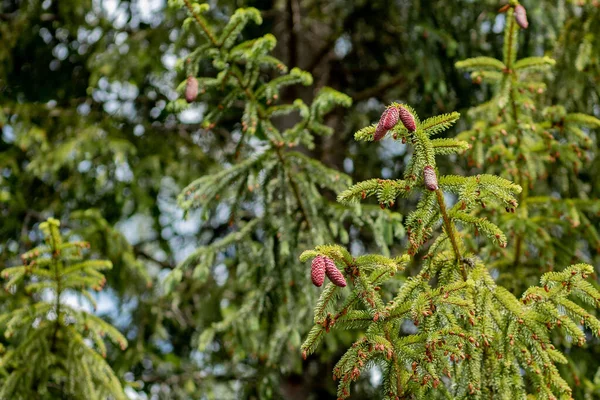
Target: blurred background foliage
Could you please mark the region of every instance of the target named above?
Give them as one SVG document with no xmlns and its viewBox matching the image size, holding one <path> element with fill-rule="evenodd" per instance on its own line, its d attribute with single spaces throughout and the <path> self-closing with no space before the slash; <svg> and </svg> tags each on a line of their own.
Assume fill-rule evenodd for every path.
<svg viewBox="0 0 600 400">
<path fill-rule="evenodd" d="M 198 351 L 192 339 L 213 322 L 220 320 L 221 285 L 216 280 L 208 287 L 187 280 L 175 296 L 164 294 L 161 284 L 167 274 L 196 247 L 226 235 L 227 221 L 202 222 L 199 214 L 193 213 L 185 220 L 175 198 L 184 186 L 216 165 L 225 163 L 234 151 L 230 135 L 239 120 L 224 121 L 210 133 L 199 127 L 205 110 L 217 104 L 218 99 L 207 98 L 181 113 L 168 112 L 166 105 L 179 97 L 174 88 L 185 78 L 175 67 L 176 61 L 196 47 L 202 36 L 182 35 L 181 27 L 187 12 L 167 8 L 165 0 L 21 0 L 0 0 L 0 268 L 18 264 L 18 256 L 41 242 L 38 227 L 48 216 L 60 219 L 67 235 L 90 242 L 94 253 L 113 262 L 105 290 L 99 294 L 98 313 L 119 328 L 131 344 L 125 352 L 109 348 L 108 360 L 131 398 L 147 399 L 228 398 L 335 398 L 335 385 L 329 373 L 345 346 L 330 342 L 318 356 L 302 362 L 298 347 L 283 348 L 286 366 L 268 365 L 255 357 L 235 364 L 222 346 L 207 353 Z M 239 7 L 257 7 L 265 22 L 259 26 L 251 24 L 242 32 L 245 39 L 271 33 L 279 40 L 274 54 L 291 68 L 297 66 L 313 74 L 315 84 L 310 87 L 291 87 L 282 94 L 283 99 L 303 98 L 309 104 L 317 88 L 329 86 L 353 97 L 351 109 L 338 108 L 326 118 L 335 133 L 329 137 L 318 137 L 311 156 L 359 181 L 375 176 L 391 177 L 400 175 L 406 164 L 405 147 L 390 142 L 376 148 L 356 145 L 351 138 L 354 131 L 377 120 L 384 105 L 398 100 L 413 105 L 422 116 L 464 110 L 489 98 L 490 87 L 473 85 L 468 75 L 453 67 L 456 61 L 481 55 L 501 58 L 504 20 L 499 1 L 396 0 L 392 1 L 285 0 L 213 1 L 207 18 L 219 25 Z M 525 1 L 530 23 L 519 52 L 529 56 L 549 55 L 558 61 L 548 85 L 547 102 L 600 117 L 600 6 L 596 0 Z M 600 364 L 592 352 L 582 354 L 574 375 L 574 397 L 600 395 Z M 596 157 L 582 176 L 591 199 L 600 195 L 600 158 Z M 355 391 L 355 398 L 373 397 L 378 377 L 374 374 L 363 379 Z M 374 246 L 369 236 L 353 239 L 350 247 L 357 253 Z M 449 163 L 442 168 L 459 174 L 474 172 L 465 163 Z M 0 292 L 0 312 L 22 300 Z M 401 213 L 413 207 L 408 201 L 393 208 Z M 458 131 L 468 127 L 469 118 L 462 118 Z M 347 345 L 353 338 L 341 335 L 338 340 Z M 600 267 L 598 256 L 592 253 L 596 268 Z"/>
</svg>

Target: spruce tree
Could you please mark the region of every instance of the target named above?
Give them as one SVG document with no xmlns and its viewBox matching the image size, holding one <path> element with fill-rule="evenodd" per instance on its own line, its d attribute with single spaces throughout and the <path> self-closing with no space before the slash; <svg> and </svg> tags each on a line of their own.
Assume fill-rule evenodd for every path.
<svg viewBox="0 0 600 400">
<path fill-rule="evenodd" d="M 457 68 L 468 71 L 476 83 L 487 84 L 494 88 L 494 95 L 489 101 L 469 110 L 474 128 L 462 133 L 457 138 L 471 142 L 473 147 L 468 153 L 469 163 L 478 169 L 515 180 L 524 190 L 519 196 L 520 208 L 515 214 L 501 215 L 483 211 L 514 239 L 514 245 L 503 251 L 491 251 L 489 266 L 499 271 L 501 281 L 515 286 L 517 292 L 535 281 L 540 270 L 551 270 L 572 262 L 591 261 L 590 253 L 600 251 L 600 236 L 597 229 L 597 214 L 600 210 L 600 201 L 587 195 L 579 174 L 589 162 L 593 147 L 592 129 L 600 127 L 600 119 L 576 112 L 568 112 L 561 104 L 545 106 L 543 100 L 546 84 L 541 78 L 555 66 L 555 61 L 548 57 L 517 58 L 520 27 L 514 10 L 522 6 L 512 1 L 507 10 L 502 61 L 484 56 L 457 62 Z M 477 242 L 472 240 L 471 249 L 478 248 Z"/>
<path fill-rule="evenodd" d="M 595 89 L 598 83 L 598 76 L 600 72 L 600 43 L 597 39 L 600 35 L 600 3 L 595 0 L 571 0 L 571 6 L 563 10 L 557 8 L 550 10 L 551 15 L 546 17 L 549 22 L 557 22 L 552 35 L 548 35 L 548 41 L 553 40 L 549 47 L 553 51 L 553 55 L 557 62 L 556 79 L 550 83 L 551 93 L 555 101 L 558 101 L 567 108 L 590 112 L 594 112 L 594 105 L 600 101 L 600 96 Z"/>
<path fill-rule="evenodd" d="M 218 343 L 223 343 L 236 361 L 246 360 L 246 365 L 269 377 L 268 369 L 290 370 L 299 366 L 298 357 L 287 357 L 290 351 L 294 354 L 307 327 L 305 323 L 315 298 L 303 265 L 298 262 L 299 249 L 334 240 L 349 243 L 350 237 L 349 226 L 370 228 L 377 244 L 387 253 L 394 234 L 404 234 L 399 215 L 375 206 L 362 208 L 342 206 L 329 200 L 351 183 L 348 176 L 309 157 L 306 153 L 314 148 L 315 135 L 328 136 L 334 132 L 323 119 L 335 106 L 351 106 L 351 98 L 328 87 L 320 88 L 309 105 L 299 98 L 289 103 L 279 101 L 286 87 L 292 85 L 311 85 L 313 80 L 310 74 L 297 68 L 289 70 L 281 61 L 270 55 L 277 42 L 273 35 L 239 41 L 239 37 L 247 23 L 262 23 L 259 11 L 253 8 L 239 8 L 222 28 L 216 29 L 203 14 L 209 10 L 208 5 L 184 1 L 171 1 L 173 7 L 185 7 L 191 16 L 183 24 L 190 31 L 200 32 L 204 42 L 183 59 L 180 66 L 186 77 L 178 89 L 183 97 L 170 104 L 170 110 L 177 112 L 202 99 L 217 99 L 219 103 L 205 111 L 202 124 L 206 133 L 220 134 L 219 125 L 228 119 L 239 118 L 240 123 L 233 127 L 230 162 L 215 165 L 213 170 L 189 184 L 178 197 L 179 204 L 186 212 L 201 211 L 204 221 L 228 221 L 230 227 L 225 234 L 211 238 L 207 243 L 187 256 L 167 278 L 165 285 L 174 295 L 184 275 L 198 284 L 223 286 L 223 294 L 227 301 L 220 304 L 222 319 L 203 329 L 196 341 L 200 350 L 208 352 Z M 261 396 L 267 396 L 275 382 L 259 380 L 256 384 Z M 282 115 L 295 122 L 284 126 L 279 119 Z M 200 300 L 212 305 L 210 298 Z"/>
<path fill-rule="evenodd" d="M 87 300 L 95 309 L 96 303 L 95 297 L 90 290 L 100 291 L 107 281 L 101 271 L 110 269 L 112 265 L 108 260 L 84 259 L 83 252 L 90 247 L 88 243 L 80 241 L 65 242 L 59 230 L 60 222 L 52 218 L 40 224 L 45 243 L 21 255 L 23 265 L 6 268 L 1 273 L 6 280 L 5 289 L 10 293 L 24 291 L 28 298 L 0 316 L 0 326 L 9 342 L 0 358 L 0 373 L 5 376 L 0 392 L 0 399 L 45 399 L 60 398 L 87 399 L 126 399 L 119 380 L 105 359 L 107 350 L 104 338 L 106 336 L 123 350 L 127 347 L 127 340 L 114 327 L 95 315 L 68 303 L 66 297 L 73 296 Z"/>
<path fill-rule="evenodd" d="M 597 230 L 600 201 L 588 192 L 586 180 L 582 175 L 589 167 L 589 161 L 594 152 L 593 130 L 600 127 L 600 120 L 592 116 L 575 112 L 568 112 L 562 104 L 552 105 L 543 97 L 547 87 L 543 79 L 554 67 L 555 61 L 548 57 L 517 58 L 520 33 L 523 29 L 514 17 L 513 7 L 520 6 L 514 1 L 507 10 L 504 43 L 503 60 L 480 57 L 459 62 L 456 67 L 469 71 L 474 81 L 494 88 L 494 96 L 487 102 L 468 111 L 473 121 L 473 129 L 464 132 L 458 137 L 473 142 L 473 149 L 469 154 L 470 164 L 484 171 L 499 173 L 510 179 L 515 179 L 524 189 L 519 198 L 520 206 L 515 214 L 503 215 L 482 209 L 483 213 L 510 234 L 513 243 L 505 251 L 489 251 L 489 267 L 499 274 L 499 281 L 518 294 L 535 282 L 540 271 L 550 271 L 572 262 L 591 262 L 600 250 L 600 237 Z M 567 355 L 570 367 L 562 370 L 571 372 L 566 376 L 572 385 L 582 379 L 593 379 L 593 374 L 576 367 L 581 356 L 576 350 Z M 563 335 L 554 335 L 553 342 L 565 341 Z M 479 247 L 476 241 L 471 241 L 471 249 Z"/>
<path fill-rule="evenodd" d="M 481 254 L 470 250 L 465 240 L 474 230 L 483 233 L 498 249 L 507 247 L 507 237 L 490 219 L 476 215 L 479 208 L 504 209 L 511 215 L 518 206 L 516 196 L 522 192 L 522 187 L 498 176 L 488 174 L 472 176 L 440 175 L 436 168 L 436 156 L 462 152 L 469 145 L 457 139 L 432 139 L 459 119 L 458 113 L 447 114 L 420 121 L 413 109 L 406 105 L 395 103 L 386 109 L 379 124 L 370 126 L 356 133 L 357 140 L 380 139 L 379 130 L 384 126 L 388 135 L 413 145 L 412 159 L 401 180 L 374 179 L 356 184 L 338 196 L 341 203 L 352 203 L 373 195 L 384 206 L 399 198 L 421 194 L 417 207 L 406 219 L 409 242 L 407 253 L 395 258 L 373 255 L 354 256 L 338 245 L 319 246 L 302 254 L 301 260 L 316 259 L 324 258 L 343 270 L 349 288 L 341 288 L 333 282 L 325 287 L 315 309 L 315 324 L 302 346 L 304 356 L 314 352 L 331 329 L 359 330 L 363 333 L 333 368 L 334 379 L 339 379 L 338 397 L 350 397 L 350 387 L 368 367 L 379 366 L 383 376 L 382 395 L 386 398 L 526 398 L 527 394 L 546 399 L 571 397 L 571 389 L 558 371 L 556 364 L 568 362 L 563 353 L 551 341 L 553 329 L 566 334 L 574 344 L 583 345 L 586 341 L 586 329 L 600 336 L 600 322 L 587 308 L 600 305 L 600 292 L 586 280 L 595 270 L 588 264 L 576 264 L 557 272 L 548 272 L 541 277 L 540 285 L 530 287 L 518 298 L 496 281 Z M 405 279 L 397 291 L 387 292 L 383 284 L 402 270 L 440 226 L 442 231 L 428 248 L 418 275 Z M 390 108 L 400 111 L 400 119 L 388 124 Z M 456 202 L 449 204 L 449 194 L 456 195 Z"/>
<path fill-rule="evenodd" d="M 337 383 L 327 378 L 337 360 L 341 398 L 351 390 L 353 398 L 437 398 L 484 397 L 569 397 L 543 352 L 552 345 L 564 355 L 547 351 L 574 398 L 596 398 L 600 392 L 599 349 L 590 297 L 597 295 L 582 279 L 597 288 L 596 275 L 584 264 L 598 266 L 598 201 L 600 186 L 597 121 L 600 10 L 597 0 L 513 1 L 498 14 L 499 1 L 311 2 L 248 2 L 235 14 L 239 1 L 212 2 L 210 11 L 192 1 L 173 2 L 176 7 L 157 11 L 165 2 L 152 2 L 152 13 L 138 2 L 5 1 L 0 6 L 0 230 L 0 275 L 8 290 L 0 293 L 0 333 L 0 381 L 0 398 L 122 398 L 126 380 L 128 397 L 191 398 L 330 398 Z M 83 260 L 57 260 L 72 265 L 93 261 L 106 280 L 99 315 L 130 341 L 126 352 L 112 339 L 103 343 L 70 315 L 91 319 L 71 302 L 90 286 L 57 291 L 56 282 L 35 271 L 13 285 L 20 254 L 27 253 L 41 241 L 39 226 L 49 215 L 61 220 L 63 237 L 90 243 Z M 431 140 L 436 162 L 422 165 L 405 149 L 425 143 L 419 133 L 435 126 Z M 72 327 L 90 349 L 76 365 L 65 350 Z M 452 113 L 422 123 L 405 103 L 413 104 L 421 116 L 465 109 L 486 100 L 490 102 L 467 112 L 461 121 Z M 377 147 L 356 144 L 349 133 L 371 123 L 393 99 L 379 122 L 357 136 L 382 141 Z M 481 185 L 495 190 L 457 208 L 478 173 Z M 503 58 L 502 34 L 511 25 L 515 58 Z M 318 334 L 319 352 L 307 344 L 305 361 L 301 363 L 300 338 Z M 334 91 L 332 103 L 311 87 L 344 91 L 353 101 Z M 300 251 L 314 247 L 312 266 L 297 261 Z M 26 258 L 26 272 L 41 259 L 54 258 L 50 252 Z M 460 133 L 455 140 L 442 131 L 455 121 Z M 48 351 L 53 340 L 45 328 L 59 326 L 55 349 Z M 81 274 L 92 287 L 103 280 L 92 272 Z M 409 314 L 391 304 L 401 292 Z M 50 303 L 51 311 L 31 321 L 36 309 Z M 450 228 L 443 217 L 437 192 L 441 191 Z M 319 105 L 342 104 L 317 116 Z M 588 343 L 580 348 L 580 333 L 572 322 L 584 331 Z M 378 175 L 343 192 L 352 181 L 342 170 L 359 182 Z M 537 347 L 535 336 L 553 326 Z M 527 350 L 521 358 L 509 352 L 514 348 Z M 54 317 L 58 296 L 62 320 Z M 308 336 L 314 307 L 316 325 Z M 94 377 L 87 383 L 83 363 Z M 27 292 L 41 281 L 48 287 Z M 454 232 L 455 245 L 443 232 Z M 181 207 L 191 218 L 181 221 Z"/>
</svg>

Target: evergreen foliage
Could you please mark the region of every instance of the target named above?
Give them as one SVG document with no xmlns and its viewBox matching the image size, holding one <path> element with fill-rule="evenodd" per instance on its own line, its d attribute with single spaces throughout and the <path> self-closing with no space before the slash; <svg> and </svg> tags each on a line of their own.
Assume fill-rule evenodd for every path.
<svg viewBox="0 0 600 400">
<path fill-rule="evenodd" d="M 213 343 L 224 341 L 236 359 L 245 359 L 249 353 L 258 360 L 266 358 L 267 367 L 294 368 L 299 360 L 286 357 L 287 349 L 296 347 L 305 329 L 306 310 L 313 304 L 314 291 L 305 289 L 310 285 L 303 265 L 297 262 L 298 249 L 333 240 L 349 243 L 348 224 L 370 227 L 376 243 L 386 251 L 395 234 L 403 235 L 399 215 L 373 207 L 344 207 L 331 202 L 329 193 L 340 193 L 350 182 L 350 177 L 307 156 L 304 151 L 313 149 L 315 136 L 330 136 L 334 130 L 324 122 L 325 115 L 337 106 L 350 107 L 351 98 L 329 87 L 319 89 L 310 105 L 298 98 L 287 104 L 279 101 L 286 87 L 292 85 L 311 85 L 313 80 L 310 74 L 297 68 L 289 70 L 283 63 L 269 54 L 277 44 L 273 35 L 237 42 L 238 37 L 247 23 L 262 23 L 259 11 L 253 8 L 238 9 L 225 25 L 217 32 L 202 15 L 209 5 L 183 1 L 172 1 L 171 6 L 187 8 L 191 16 L 183 24 L 188 30 L 199 29 L 205 42 L 183 60 L 182 67 L 187 77 L 178 89 L 187 96 L 170 104 L 172 111 L 184 109 L 195 96 L 188 96 L 190 77 L 198 86 L 199 100 L 204 96 L 219 98 L 218 106 L 206 112 L 202 125 L 208 132 L 217 129 L 221 119 L 238 116 L 241 123 L 235 129 L 235 149 L 231 165 L 219 165 L 187 186 L 178 198 L 179 205 L 187 212 L 199 209 L 204 219 L 227 218 L 230 227 L 227 233 L 188 255 L 167 278 L 165 284 L 168 292 L 175 292 L 184 275 L 202 284 L 216 284 L 226 287 L 231 294 L 221 310 L 222 320 L 204 328 L 196 343 L 201 351 L 209 351 Z M 274 120 L 284 115 L 296 122 L 286 129 L 279 129 Z M 211 76 L 195 77 L 204 61 L 212 62 Z M 264 396 L 269 386 L 258 383 Z"/>
<path fill-rule="evenodd" d="M 436 167 L 436 154 L 430 138 L 433 126 L 447 119 L 446 115 L 421 122 L 410 106 L 392 104 L 413 113 L 417 129 L 401 137 L 414 146 L 411 161 L 401 181 L 361 182 L 340 195 L 338 199 L 343 202 L 353 201 L 362 190 L 362 198 L 374 194 L 388 202 L 415 192 L 421 194 L 421 199 L 406 221 L 410 244 L 406 254 L 394 259 L 373 255 L 353 257 L 341 246 L 321 246 L 302 254 L 301 261 L 323 255 L 335 261 L 351 283 L 349 293 L 331 284 L 325 287 L 315 309 L 315 324 L 302 346 L 304 357 L 316 350 L 326 334 L 333 329 L 360 330 L 363 334 L 341 358 L 334 368 L 334 379 L 339 380 L 338 398 L 350 397 L 350 386 L 366 370 L 377 365 L 383 376 L 382 395 L 386 398 L 481 398 L 524 399 L 530 393 L 541 399 L 571 397 L 571 389 L 559 372 L 555 364 L 568 362 L 562 352 L 553 345 L 551 332 L 556 329 L 566 334 L 572 344 L 583 345 L 586 341 L 585 328 L 600 336 L 600 321 L 585 308 L 600 306 L 600 292 L 586 280 L 595 270 L 588 264 L 577 264 L 558 272 L 543 274 L 539 286 L 530 287 L 519 299 L 495 281 L 479 254 L 468 251 L 463 240 L 468 229 L 479 231 L 503 249 L 508 243 L 500 228 L 488 219 L 476 215 L 476 209 L 504 207 L 511 214 L 517 206 L 516 195 L 522 192 L 521 187 L 493 174 L 468 177 L 445 175 L 439 176 L 439 186 L 427 185 L 427 169 Z M 441 225 L 442 231 L 428 249 L 422 269 L 416 276 L 406 279 L 397 291 L 389 293 L 380 285 L 403 269 L 413 256 Z M 457 195 L 454 206 L 448 207 L 446 197 L 449 192 Z M 357 135 L 358 139 L 370 140 L 369 132 L 362 130 Z"/>
<path fill-rule="evenodd" d="M 485 213 L 514 239 L 514 245 L 501 252 L 491 251 L 486 258 L 490 259 L 489 266 L 499 273 L 499 281 L 518 293 L 534 282 L 540 270 L 549 271 L 567 263 L 593 260 L 593 253 L 600 251 L 598 229 L 599 199 L 586 195 L 582 188 L 584 184 L 580 172 L 585 169 L 594 152 L 594 129 L 600 128 L 600 119 L 577 112 L 568 113 L 563 105 L 545 105 L 543 101 L 546 85 L 542 78 L 555 67 L 555 61 L 548 57 L 533 57 L 517 59 L 519 28 L 512 18 L 512 9 L 508 9 L 505 29 L 503 61 L 491 59 L 481 63 L 473 59 L 458 62 L 456 67 L 471 71 L 471 77 L 478 83 L 491 84 L 495 89 L 495 94 L 488 102 L 470 110 L 474 129 L 462 133 L 458 137 L 472 140 L 474 146 L 469 156 L 471 165 L 488 172 L 500 173 L 507 178 L 516 180 L 524 189 L 519 198 L 521 205 L 515 214 L 503 216 Z M 567 354 L 568 365 L 577 365 L 578 353 Z M 484 73 L 495 68 L 500 79 Z M 554 335 L 553 342 L 563 341 L 562 335 Z M 578 378 L 572 379 L 572 375 L 566 377 L 573 386 Z M 471 250 L 481 246 L 472 241 Z"/>
<path fill-rule="evenodd" d="M 520 28 L 512 14 L 515 1 L 507 11 L 502 60 L 480 57 L 457 62 L 457 68 L 469 71 L 474 82 L 491 85 L 494 89 L 494 95 L 488 102 L 468 110 L 472 118 L 473 129 L 461 133 L 457 138 L 472 142 L 472 148 L 468 153 L 470 165 L 515 181 L 524 189 L 518 198 L 521 205 L 516 213 L 511 215 L 486 215 L 498 224 L 514 238 L 514 246 L 505 251 L 492 253 L 490 266 L 499 270 L 501 281 L 512 285 L 533 284 L 540 269 L 547 270 L 578 260 L 591 261 L 589 253 L 600 248 L 596 214 L 600 211 L 600 200 L 589 197 L 582 193 L 579 173 L 590 160 L 594 146 L 592 130 L 600 127 L 600 120 L 592 116 L 575 112 L 569 114 L 562 105 L 544 106 L 541 100 L 547 84 L 541 79 L 555 66 L 555 61 L 548 57 L 532 57 L 517 59 Z M 471 250 L 477 249 L 478 243 L 472 242 Z M 516 286 L 516 290 L 523 290 L 524 286 Z M 515 280 L 515 272 L 520 279 Z"/>
<path fill-rule="evenodd" d="M 9 342 L 8 347 L 0 359 L 0 373 L 5 376 L 0 392 L 0 399 L 66 398 L 85 399 L 126 398 L 119 380 L 105 360 L 107 348 L 104 339 L 105 335 L 123 350 L 127 347 L 127 341 L 117 329 L 93 314 L 74 307 L 66 302 L 69 295 L 84 298 L 95 308 L 96 302 L 91 290 L 101 291 L 106 281 L 101 271 L 113 268 L 110 261 L 92 259 L 84 260 L 82 252 L 90 246 L 85 241 L 65 242 L 59 231 L 60 223 L 53 218 L 39 225 L 46 243 L 34 248 L 21 256 L 23 265 L 3 269 L 2 276 L 6 279 L 5 290 L 11 293 L 24 290 L 30 298 L 0 316 L 0 326 Z"/>
<path fill-rule="evenodd" d="M 600 43 L 597 39 L 600 34 L 600 8 L 597 1 L 588 0 L 570 1 L 575 5 L 566 13 L 554 13 L 559 16 L 559 28 L 553 36 L 555 40 L 553 56 L 557 59 L 556 78 L 550 85 L 552 90 L 553 97 L 566 107 L 593 113 L 592 108 L 585 99 L 592 98 L 592 103 L 597 104 L 600 97 L 595 89 L 600 66 Z M 569 81 L 568 85 L 560 84 Z"/>
<path fill-rule="evenodd" d="M 600 60 L 600 8 L 597 0 L 417 1 L 388 2 L 224 0 L 203 5 L 196 0 L 160 1 L 122 1 L 2 0 L 0 7 L 0 271 L 7 289 L 0 296 L 0 348 L 0 399 L 156 398 L 160 399 L 307 398 L 379 398 L 402 393 L 401 398 L 559 398 L 591 399 L 600 396 L 600 343 L 596 318 L 600 181 L 598 147 Z M 80 264 L 93 266 L 75 276 L 85 284 L 57 292 L 52 263 L 68 269 Z M 57 224 L 59 219 L 64 248 L 58 257 L 49 250 L 21 261 L 20 256 L 45 247 L 43 233 Z M 356 139 L 382 142 L 368 146 L 352 141 L 354 130 Z M 462 134 L 447 136 L 452 125 Z M 419 121 L 417 114 L 439 116 Z M 302 338 L 308 337 L 302 361 Z"/>
</svg>

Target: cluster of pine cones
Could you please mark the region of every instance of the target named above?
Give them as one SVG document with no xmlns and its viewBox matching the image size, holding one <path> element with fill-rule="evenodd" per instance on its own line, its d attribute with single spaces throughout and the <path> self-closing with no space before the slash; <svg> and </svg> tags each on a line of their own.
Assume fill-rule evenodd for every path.
<svg viewBox="0 0 600 400">
<path fill-rule="evenodd" d="M 319 255 L 313 259 L 311 267 L 311 275 L 312 281 L 315 286 L 320 287 L 324 283 L 325 275 L 337 286 L 344 287 L 347 285 L 346 281 L 342 273 L 336 266 L 333 260 L 327 257 Z"/>
</svg>

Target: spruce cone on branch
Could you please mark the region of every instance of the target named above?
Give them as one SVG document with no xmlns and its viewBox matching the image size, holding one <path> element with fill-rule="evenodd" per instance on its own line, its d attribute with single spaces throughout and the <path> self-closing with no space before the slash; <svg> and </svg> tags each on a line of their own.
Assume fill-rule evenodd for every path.
<svg viewBox="0 0 600 400">
<path fill-rule="evenodd" d="M 336 286 L 343 287 L 347 285 L 346 281 L 343 275 L 336 266 L 334 262 L 330 258 L 325 258 L 326 262 L 326 273 L 328 277 Z"/>
<path fill-rule="evenodd" d="M 334 262 L 334 261 L 327 257 L 319 255 L 313 259 L 311 266 L 311 278 L 314 285 L 320 287 L 324 282 L 325 274 L 336 286 L 345 287 L 347 284 L 343 274 L 339 271 Z"/>
<path fill-rule="evenodd" d="M 410 132 L 414 132 L 416 129 L 416 125 L 414 117 L 408 110 L 403 107 L 401 107 L 399 111 L 399 117 L 406 129 Z"/>
<path fill-rule="evenodd" d="M 386 134 L 389 130 L 393 128 L 398 122 L 399 118 L 399 110 L 395 107 L 388 107 L 383 113 L 377 126 L 374 136 L 374 140 L 377 141 L 381 140 Z"/>
<path fill-rule="evenodd" d="M 433 191 L 437 190 L 439 188 L 436 173 L 433 167 L 428 165 L 424 167 L 423 176 L 424 174 L 424 181 L 425 185 L 428 190 Z"/>
<path fill-rule="evenodd" d="M 523 6 L 519 4 L 519 5 L 515 6 L 514 14 L 517 24 L 523 29 L 527 29 L 529 24 L 528 23 L 526 10 Z"/>
<path fill-rule="evenodd" d="M 320 288 L 324 282 L 325 277 L 326 263 L 326 258 L 319 255 L 313 259 L 311 267 L 311 278 L 314 285 Z"/>
<path fill-rule="evenodd" d="M 190 75 L 187 79 L 185 90 L 185 98 L 188 103 L 191 103 L 195 101 L 197 97 L 198 93 L 198 82 L 196 78 Z"/>
</svg>

